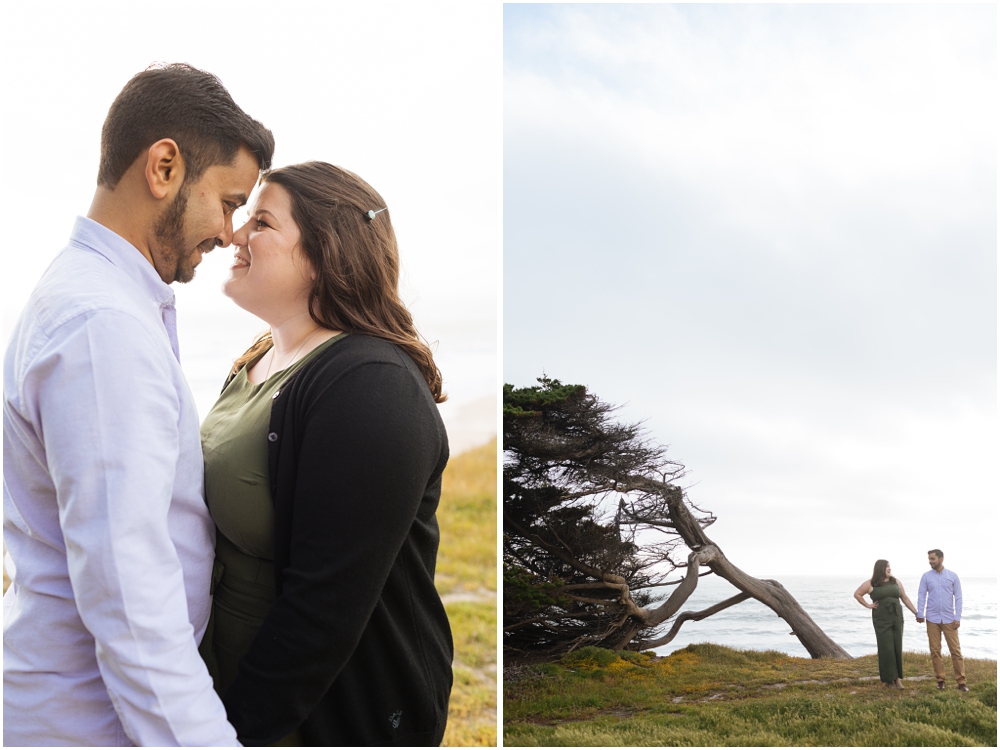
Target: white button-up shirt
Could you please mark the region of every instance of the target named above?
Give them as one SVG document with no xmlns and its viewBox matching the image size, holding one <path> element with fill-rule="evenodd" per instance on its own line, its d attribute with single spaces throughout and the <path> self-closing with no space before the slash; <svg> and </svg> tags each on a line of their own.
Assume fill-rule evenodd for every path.
<svg viewBox="0 0 1000 750">
<path fill-rule="evenodd" d="M 4 598 L 3 673 L 4 745 L 237 745 L 236 736 L 197 649 L 209 616 L 215 530 L 203 498 L 203 463 L 197 413 L 179 364 L 172 291 L 133 245 L 90 219 L 78 218 L 69 243 L 43 275 L 18 321 L 4 358 L 3 413 L 4 464 L 3 527 L 13 582 Z"/>
<path fill-rule="evenodd" d="M 932 569 L 924 573 L 919 584 L 917 610 L 918 616 L 923 617 L 929 622 L 939 624 L 944 623 L 948 624 L 961 620 L 963 603 L 961 583 L 956 573 L 944 568 L 939 572 Z"/>
</svg>

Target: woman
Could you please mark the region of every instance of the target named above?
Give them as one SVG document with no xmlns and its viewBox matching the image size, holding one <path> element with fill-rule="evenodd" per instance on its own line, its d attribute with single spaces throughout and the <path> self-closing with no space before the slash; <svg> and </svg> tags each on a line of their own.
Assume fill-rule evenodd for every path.
<svg viewBox="0 0 1000 750">
<path fill-rule="evenodd" d="M 903 689 L 902 645 L 903 619 L 901 601 L 916 616 L 916 609 L 905 593 L 902 583 L 892 577 L 889 562 L 881 559 L 876 561 L 871 579 L 863 582 L 854 593 L 854 598 L 865 607 L 872 610 L 872 618 L 876 636 L 880 679 L 886 688 Z M 873 604 L 867 603 L 864 599 L 864 595 L 870 595 Z"/>
<path fill-rule="evenodd" d="M 244 745 L 438 745 L 443 737 L 451 682 L 452 643 L 447 618 L 433 583 L 438 537 L 435 513 L 448 452 L 447 438 L 435 403 L 443 401 L 441 376 L 397 294 L 398 261 L 395 237 L 382 198 L 358 176 L 325 163 L 311 162 L 267 172 L 247 224 L 234 234 L 235 258 L 223 292 L 270 325 L 270 331 L 237 361 L 222 394 L 203 424 L 206 498 L 218 528 L 213 620 L 201 648 L 230 718 Z"/>
</svg>

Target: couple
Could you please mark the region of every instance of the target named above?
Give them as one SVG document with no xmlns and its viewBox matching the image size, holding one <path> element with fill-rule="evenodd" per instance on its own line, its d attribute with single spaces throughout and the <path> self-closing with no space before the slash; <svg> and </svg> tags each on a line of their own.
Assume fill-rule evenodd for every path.
<svg viewBox="0 0 1000 750">
<path fill-rule="evenodd" d="M 922 575 L 918 589 L 918 605 L 914 607 L 900 582 L 891 575 L 891 568 L 887 560 L 876 560 L 872 577 L 861 584 L 854 594 L 856 600 L 871 611 L 877 642 L 880 679 L 887 688 L 903 689 L 902 646 L 903 618 L 901 602 L 915 615 L 918 623 L 925 623 L 938 689 L 944 689 L 946 677 L 941 650 L 941 638 L 943 633 L 948 646 L 959 691 L 968 692 L 958 633 L 962 612 L 962 591 L 959 577 L 943 565 L 944 555 L 940 549 L 928 550 L 928 560 L 931 570 Z M 864 595 L 870 595 L 871 605 L 863 599 Z"/>
<path fill-rule="evenodd" d="M 270 131 L 239 108 L 216 77 L 185 65 L 167 65 L 136 74 L 113 103 L 103 126 L 98 187 L 87 218 L 78 218 L 69 242 L 41 278 L 13 332 L 4 360 L 4 532 L 14 580 L 4 598 L 4 745 L 437 745 L 443 736 L 451 683 L 452 642 L 446 615 L 433 583 L 438 537 L 435 513 L 449 448 L 436 403 L 443 400 L 441 375 L 397 295 L 397 248 L 386 205 L 372 188 L 351 172 L 317 161 L 269 171 L 274 141 Z M 236 255 L 223 291 L 236 303 L 269 323 L 270 331 L 237 360 L 218 402 L 201 426 L 179 363 L 172 281 L 190 282 L 203 253 L 232 244 Z M 234 230 L 232 216 L 260 181 L 248 224 Z"/>
</svg>

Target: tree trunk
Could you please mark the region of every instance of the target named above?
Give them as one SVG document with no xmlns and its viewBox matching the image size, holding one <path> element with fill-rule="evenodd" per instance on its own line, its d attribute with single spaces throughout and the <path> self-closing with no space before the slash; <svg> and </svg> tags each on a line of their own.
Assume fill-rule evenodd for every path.
<svg viewBox="0 0 1000 750">
<path fill-rule="evenodd" d="M 777 581 L 756 579 L 732 564 L 708 536 L 684 503 L 682 490 L 664 484 L 671 519 L 685 543 L 692 551 L 691 557 L 695 564 L 705 564 L 717 575 L 728 581 L 740 591 L 763 603 L 789 624 L 792 632 L 813 658 L 851 659 L 850 655 L 830 638 L 809 616 L 790 593 Z M 692 575 L 690 569 L 686 578 Z"/>
</svg>

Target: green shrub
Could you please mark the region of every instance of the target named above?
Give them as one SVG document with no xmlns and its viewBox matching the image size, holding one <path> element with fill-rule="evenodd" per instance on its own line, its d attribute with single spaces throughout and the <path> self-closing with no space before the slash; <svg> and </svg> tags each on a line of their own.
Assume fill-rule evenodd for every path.
<svg viewBox="0 0 1000 750">
<path fill-rule="evenodd" d="M 653 657 L 655 657 L 655 652 L 649 651 L 644 652 L 626 651 L 619 651 L 617 654 L 619 658 L 630 663 L 641 666 L 647 666 Z"/>
<path fill-rule="evenodd" d="M 561 661 L 565 666 L 572 667 L 588 668 L 593 669 L 599 667 L 607 667 L 619 659 L 618 653 L 610 650 L 592 646 L 587 646 L 565 655 Z"/>
<path fill-rule="evenodd" d="M 978 700 L 988 707 L 997 708 L 997 685 L 995 681 L 973 687 L 973 693 Z"/>
</svg>

